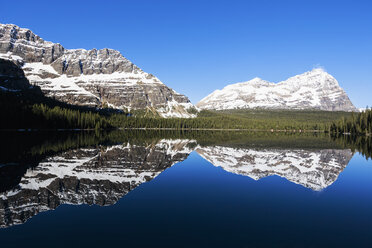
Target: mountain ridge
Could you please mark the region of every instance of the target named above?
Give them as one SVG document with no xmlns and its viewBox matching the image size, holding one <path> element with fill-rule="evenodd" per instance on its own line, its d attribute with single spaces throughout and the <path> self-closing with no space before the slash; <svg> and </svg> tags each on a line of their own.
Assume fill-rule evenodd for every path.
<svg viewBox="0 0 372 248">
<path fill-rule="evenodd" d="M 0 58 L 13 61 L 22 68 L 26 77 L 30 83 L 39 86 L 45 95 L 69 104 L 99 108 L 110 108 L 119 109 L 129 112 L 133 110 L 145 110 L 150 113 L 164 117 L 180 117 L 184 118 L 195 117 L 198 110 L 252 109 L 279 109 L 341 111 L 357 111 L 345 92 L 339 85 L 336 79 L 322 69 L 318 68 L 312 70 L 277 83 L 269 82 L 257 77 L 251 80 L 228 85 L 220 90 L 216 90 L 194 106 L 186 96 L 178 93 L 165 85 L 153 75 L 145 72 L 122 55 L 119 51 L 107 48 L 87 50 L 83 48 L 75 49 L 66 49 L 61 44 L 44 40 L 29 29 L 19 27 L 13 24 L 0 24 Z"/>
<path fill-rule="evenodd" d="M 39 86 L 45 95 L 67 103 L 78 105 L 101 108 L 106 106 L 119 109 L 124 109 L 128 111 L 142 109 L 155 110 L 161 117 L 196 117 L 188 110 L 195 109 L 188 98 L 168 87 L 153 75 L 145 72 L 122 55 L 119 51 L 112 49 L 66 49 L 60 44 L 44 40 L 29 29 L 19 27 L 13 24 L 0 24 L 0 58 L 10 60 L 21 66 L 28 80 L 33 84 Z"/>
<path fill-rule="evenodd" d="M 232 109 L 253 109 L 257 108 L 270 109 L 311 109 L 331 111 L 356 111 L 355 107 L 351 102 L 344 90 L 340 87 L 336 79 L 321 68 L 316 68 L 310 71 L 291 77 L 286 80 L 277 83 L 269 82 L 257 77 L 251 80 L 228 85 L 220 90 L 216 90 L 201 100 L 196 106 L 201 109 L 217 110 Z"/>
</svg>

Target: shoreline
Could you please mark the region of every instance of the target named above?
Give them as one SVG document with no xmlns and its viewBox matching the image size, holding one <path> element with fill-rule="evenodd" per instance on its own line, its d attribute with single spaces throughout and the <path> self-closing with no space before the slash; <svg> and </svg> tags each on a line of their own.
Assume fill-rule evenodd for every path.
<svg viewBox="0 0 372 248">
<path fill-rule="evenodd" d="M 270 129 L 231 129 L 215 128 L 217 129 L 209 128 L 152 128 L 126 128 L 118 127 L 120 128 L 100 129 L 76 129 L 78 128 L 70 129 L 37 129 L 33 128 L 15 129 L 0 129 L 0 132 L 30 132 L 51 131 L 55 132 L 76 131 L 102 131 L 125 130 L 144 130 L 144 131 L 148 130 L 153 131 L 157 130 L 172 131 L 223 131 L 234 132 L 238 131 L 257 132 L 281 133 L 329 133 L 329 131 L 323 130 L 304 130 L 300 129 L 300 130 Z M 356 134 L 356 136 L 364 136 L 368 137 L 372 135 L 370 133 L 364 134 Z M 354 134 L 348 133 L 342 133 L 342 135 L 347 136 L 351 136 Z"/>
<path fill-rule="evenodd" d="M 303 133 L 326 133 L 326 131 L 324 130 L 287 130 L 277 129 L 279 130 L 271 129 L 231 129 L 215 128 L 217 129 L 211 128 L 126 128 L 118 127 L 120 128 L 104 129 L 37 129 L 33 128 L 17 129 L 0 129 L 0 131 L 7 131 L 26 132 L 49 131 L 93 131 L 97 130 L 97 131 L 120 130 L 159 130 L 180 131 L 241 131 L 264 132 L 280 132 Z"/>
</svg>

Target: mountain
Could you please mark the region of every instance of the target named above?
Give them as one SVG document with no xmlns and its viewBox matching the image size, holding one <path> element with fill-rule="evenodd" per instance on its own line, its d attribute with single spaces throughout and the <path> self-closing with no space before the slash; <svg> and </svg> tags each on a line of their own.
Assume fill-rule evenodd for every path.
<svg viewBox="0 0 372 248">
<path fill-rule="evenodd" d="M 353 155 L 351 149 L 257 149 L 253 149 L 237 148 L 218 146 L 201 147 L 196 149 L 197 153 L 216 167 L 220 167 L 226 171 L 237 174 L 251 177 L 252 179 L 257 180 L 269 176 L 276 175 L 287 179 L 292 182 L 311 189 L 315 191 L 319 191 L 329 186 L 336 181 L 339 175 L 348 164 Z"/>
<path fill-rule="evenodd" d="M 118 200 L 141 184 L 151 180 L 173 165 L 186 159 L 191 152 L 193 140 L 175 140 L 163 139 L 148 145 L 140 144 L 123 144 L 105 147 L 73 149 L 45 159 L 39 163 L 37 167 L 28 169 L 22 177 L 19 184 L 10 190 L 0 192 L 0 228 L 24 223 L 29 219 L 41 212 L 52 210 L 63 204 L 81 205 L 82 204 L 106 206 L 115 204 Z"/>
<path fill-rule="evenodd" d="M 33 86 L 29 84 L 29 82 L 25 76 L 23 71 L 21 68 L 11 61 L 3 59 L 0 58 L 0 83 L 1 81 L 0 89 L 4 91 L 11 91 L 24 90 L 28 89 Z"/>
<path fill-rule="evenodd" d="M 233 109 L 250 109 L 254 108 L 271 109 L 312 109 L 330 111 L 356 111 L 355 107 L 351 102 L 344 90 L 340 87 L 336 79 L 322 69 L 312 69 L 314 70 L 290 78 L 284 81 L 277 83 L 272 83 L 259 78 L 255 78 L 249 81 L 240 83 L 232 84 L 227 86 L 221 90 L 217 90 L 201 100 L 196 106 L 202 109 L 216 110 Z"/>
<path fill-rule="evenodd" d="M 121 55 L 119 51 L 111 49 L 94 49 L 90 50 L 80 49 L 65 49 L 61 44 L 45 41 L 30 30 L 11 24 L 0 24 L 0 58 L 11 61 L 21 67 L 30 83 L 39 86 L 45 95 L 70 104 L 100 108 L 107 107 L 129 110 L 146 110 L 157 113 L 163 117 L 196 117 L 191 113 L 195 109 L 188 98 L 163 84 L 160 80 L 153 75 L 145 72 Z M 4 89 L 2 80 L 0 84 Z"/>
</svg>

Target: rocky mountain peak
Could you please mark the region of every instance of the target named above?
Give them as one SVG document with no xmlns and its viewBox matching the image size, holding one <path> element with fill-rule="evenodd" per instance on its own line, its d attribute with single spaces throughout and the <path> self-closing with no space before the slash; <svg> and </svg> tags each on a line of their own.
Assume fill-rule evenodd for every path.
<svg viewBox="0 0 372 248">
<path fill-rule="evenodd" d="M 265 81 L 259 78 L 255 78 L 247 82 L 232 84 L 225 87 L 221 90 L 217 90 L 200 101 L 197 105 L 200 109 L 213 109 L 217 110 L 230 109 L 249 109 L 253 108 L 276 109 L 313 109 L 331 111 L 356 111 L 355 107 L 350 100 L 335 78 L 321 68 L 317 68 L 310 71 L 287 79 L 287 80 L 277 83 L 273 83 Z"/>
<path fill-rule="evenodd" d="M 25 28 L 21 28 L 16 25 L 12 24 L 1 24 L 0 22 L 0 28 L 1 32 L 0 33 L 0 37 L 8 36 L 9 37 L 15 41 L 16 40 L 21 40 L 36 43 L 45 43 L 45 41 L 37 35 L 33 33 L 30 29 Z"/>
<path fill-rule="evenodd" d="M 290 84 L 294 86 L 298 85 L 302 86 L 306 86 L 327 87 L 340 87 L 338 81 L 331 75 L 321 68 L 314 68 L 312 70 L 299 75 L 297 75 L 279 83 Z"/>
<path fill-rule="evenodd" d="M 21 57 L 26 63 L 31 62 L 41 62 L 44 64 L 49 64 L 60 74 L 65 74 L 69 76 L 77 76 L 81 74 L 87 75 L 98 74 L 110 74 L 116 72 L 143 72 L 127 59 L 117 50 L 105 48 L 88 50 L 84 49 L 66 49 L 60 44 L 45 41 L 30 30 L 25 28 L 21 28 L 12 24 L 1 24 L 0 29 L 0 39 L 1 43 L 0 52 L 6 53 L 10 52 L 14 55 Z"/>
<path fill-rule="evenodd" d="M 258 77 L 257 77 L 253 78 L 253 79 L 246 82 L 244 83 L 256 86 L 265 86 L 270 85 L 270 82 L 264 80 Z"/>
<path fill-rule="evenodd" d="M 93 107 L 100 107 L 107 106 L 118 109 L 133 110 L 139 109 L 158 114 L 164 117 L 196 117 L 191 112 L 194 107 L 186 96 L 178 93 L 166 86 L 157 77 L 143 71 L 122 55 L 119 51 L 107 48 L 86 50 L 82 49 L 65 49 L 61 44 L 45 41 L 28 29 L 22 28 L 12 24 L 0 24 L 0 58 L 10 60 L 21 66 L 30 83 L 39 86 L 46 95 L 67 103 Z"/>
</svg>

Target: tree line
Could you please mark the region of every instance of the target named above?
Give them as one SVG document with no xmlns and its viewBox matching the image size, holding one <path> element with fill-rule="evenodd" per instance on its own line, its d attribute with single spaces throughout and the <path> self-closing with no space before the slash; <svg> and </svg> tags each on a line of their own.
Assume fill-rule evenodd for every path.
<svg viewBox="0 0 372 248">
<path fill-rule="evenodd" d="M 93 129 L 110 128 L 107 118 L 109 115 L 91 108 L 80 107 L 63 103 L 47 97 L 43 96 L 38 88 L 32 88 L 34 89 L 16 92 L 10 92 L 0 91 L 0 111 L 2 118 L 0 124 L 0 129 Z"/>
<path fill-rule="evenodd" d="M 87 129 L 136 128 L 171 129 L 183 130 L 186 129 L 241 129 L 275 131 L 313 131 L 338 133 L 342 132 L 359 133 L 371 133 L 371 109 L 358 115 L 344 112 L 309 111 L 291 111 L 279 110 L 275 111 L 263 110 L 242 110 L 220 111 L 201 111 L 196 118 L 164 118 L 153 116 L 149 117 L 138 115 L 129 115 L 122 112 L 81 107 L 59 102 L 44 96 L 37 92 L 28 91 L 16 92 L 4 92 L 0 91 L 0 110 L 3 117 L 0 123 L 0 129 Z M 342 121 L 337 122 L 338 118 Z"/>
<path fill-rule="evenodd" d="M 108 119 L 111 126 L 126 128 L 160 128 L 183 129 L 246 129 L 250 130 L 283 131 L 327 131 L 332 122 L 342 117 L 350 115 L 350 113 L 342 112 L 310 111 L 280 111 L 256 110 L 255 111 L 237 112 L 233 111 L 229 112 L 223 111 L 201 111 L 196 118 L 163 118 L 127 116 L 121 114 L 117 115 L 113 115 Z"/>
<path fill-rule="evenodd" d="M 367 108 L 365 111 L 355 114 L 354 113 L 348 118 L 342 118 L 338 121 L 332 123 L 329 129 L 330 132 L 334 134 L 340 134 L 363 135 L 370 135 L 372 132 L 372 109 Z"/>
</svg>

